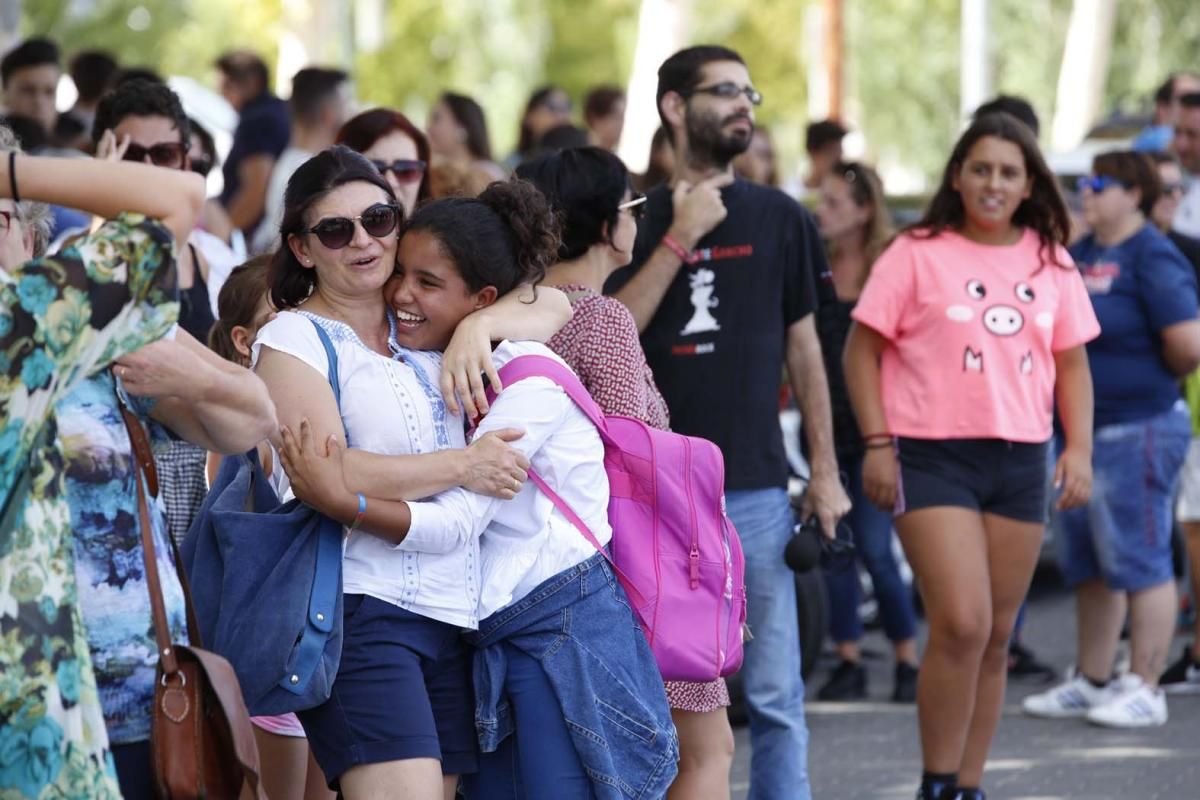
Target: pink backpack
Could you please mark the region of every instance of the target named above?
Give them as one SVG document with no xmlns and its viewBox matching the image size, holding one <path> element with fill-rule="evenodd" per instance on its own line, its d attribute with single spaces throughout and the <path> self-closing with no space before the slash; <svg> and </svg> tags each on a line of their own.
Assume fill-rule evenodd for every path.
<svg viewBox="0 0 1200 800">
<path fill-rule="evenodd" d="M 605 447 L 605 467 L 610 485 L 609 521 L 613 530 L 611 558 L 578 515 L 532 470 L 528 477 L 611 563 L 642 625 L 664 679 L 704 682 L 735 673 L 744 660 L 742 628 L 746 617 L 744 558 L 738 534 L 725 512 L 723 456 L 717 446 L 706 440 L 655 429 L 634 418 L 605 415 L 570 368 L 546 356 L 519 356 L 498 371 L 504 387 L 530 377 L 545 377 L 559 385 L 596 426 Z"/>
</svg>

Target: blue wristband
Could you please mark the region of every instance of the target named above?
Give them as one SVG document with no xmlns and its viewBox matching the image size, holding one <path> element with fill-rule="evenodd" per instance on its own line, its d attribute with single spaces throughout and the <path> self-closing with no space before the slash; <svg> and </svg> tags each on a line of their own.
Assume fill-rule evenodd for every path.
<svg viewBox="0 0 1200 800">
<path fill-rule="evenodd" d="M 358 529 L 365 517 L 367 509 L 367 498 L 361 493 L 357 493 L 358 503 L 358 510 L 355 519 L 349 527 L 350 532 Z"/>
</svg>

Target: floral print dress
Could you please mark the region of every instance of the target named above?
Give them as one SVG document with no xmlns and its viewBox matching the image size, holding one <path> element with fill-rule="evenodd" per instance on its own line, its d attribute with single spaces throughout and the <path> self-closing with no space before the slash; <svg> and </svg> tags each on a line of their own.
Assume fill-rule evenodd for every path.
<svg viewBox="0 0 1200 800">
<path fill-rule="evenodd" d="M 58 405 L 99 375 L 119 357 L 163 337 L 178 316 L 173 239 L 168 229 L 140 215 L 123 214 L 53 257 L 32 261 L 0 274 L 0 798 L 120 798 L 76 577 L 74 523 L 66 485 L 72 459 L 60 433 Z M 95 464 L 98 470 L 128 469 L 128 438 Z"/>
</svg>

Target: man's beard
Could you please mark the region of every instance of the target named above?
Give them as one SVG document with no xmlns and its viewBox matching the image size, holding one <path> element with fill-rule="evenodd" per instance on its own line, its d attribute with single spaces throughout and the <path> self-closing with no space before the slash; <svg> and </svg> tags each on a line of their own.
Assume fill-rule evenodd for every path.
<svg viewBox="0 0 1200 800">
<path fill-rule="evenodd" d="M 700 114 L 688 108 L 685 115 L 685 124 L 688 137 L 688 147 L 689 161 L 693 167 L 713 166 L 723 170 L 736 157 L 747 150 L 752 140 L 754 127 L 753 121 L 748 115 L 734 114 L 719 120 L 714 114 Z M 746 120 L 749 124 L 749 128 L 744 134 L 740 132 L 727 134 L 722 131 L 722 127 L 736 120 Z"/>
</svg>

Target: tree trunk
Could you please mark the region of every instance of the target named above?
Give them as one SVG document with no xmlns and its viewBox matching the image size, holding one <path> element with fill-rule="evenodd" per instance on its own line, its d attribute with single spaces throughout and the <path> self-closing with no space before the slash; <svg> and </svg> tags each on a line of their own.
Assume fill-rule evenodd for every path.
<svg viewBox="0 0 1200 800">
<path fill-rule="evenodd" d="M 1084 138 L 1101 111 L 1106 78 L 1113 42 L 1115 19 L 1115 0 L 1074 0 L 1071 13 L 1057 89 L 1055 109 L 1052 126 L 1051 145 L 1056 150 L 1066 150 L 1076 147 Z"/>
<path fill-rule="evenodd" d="M 642 0 L 639 17 L 638 34 L 633 67 L 627 91 L 627 107 L 625 124 L 618 153 L 632 172 L 644 172 L 647 165 L 651 140 L 660 123 L 655 97 L 657 88 L 657 71 L 662 62 L 685 45 L 687 38 L 686 32 L 691 0 Z"/>
</svg>

